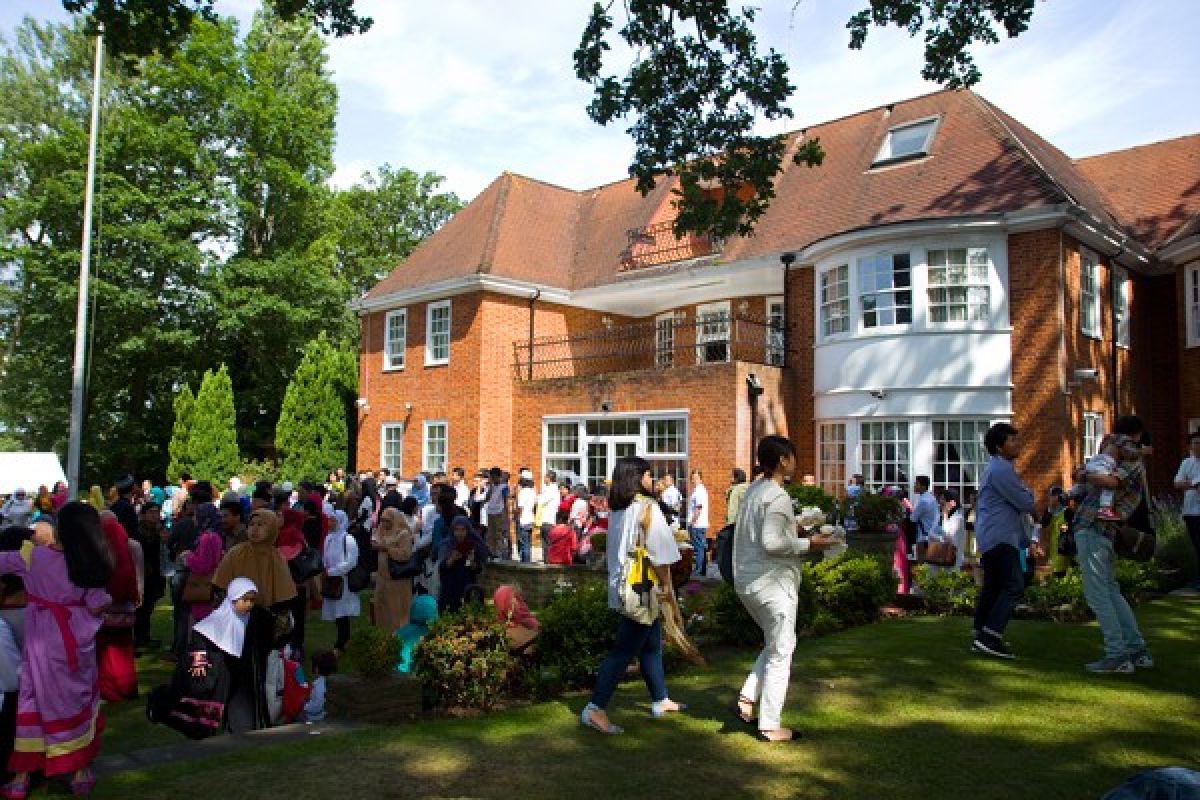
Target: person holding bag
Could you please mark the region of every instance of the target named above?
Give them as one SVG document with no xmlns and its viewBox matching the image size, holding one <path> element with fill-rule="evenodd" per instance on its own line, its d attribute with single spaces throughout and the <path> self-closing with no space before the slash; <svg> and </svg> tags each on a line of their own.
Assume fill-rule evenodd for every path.
<svg viewBox="0 0 1200 800">
<path fill-rule="evenodd" d="M 345 651 L 350 638 L 350 619 L 360 614 L 360 601 L 357 591 L 352 591 L 348 576 L 358 563 L 359 553 L 357 543 L 348 531 L 348 517 L 344 511 L 335 511 L 336 529 L 327 536 L 324 543 L 323 561 L 325 572 L 321 579 L 322 609 L 321 616 L 324 621 L 335 621 L 337 637 L 333 652 L 339 659 Z"/>
<path fill-rule="evenodd" d="M 393 632 L 408 623 L 412 599 L 412 577 L 393 578 L 389 561 L 404 565 L 413 554 L 413 532 L 409 525 L 408 518 L 398 509 L 389 507 L 381 513 L 372 540 L 376 553 L 376 586 L 373 601 L 373 621 L 376 626 L 389 632 Z"/>
<path fill-rule="evenodd" d="M 675 603 L 670 572 L 671 565 L 680 560 L 680 553 L 671 530 L 657 504 L 650 496 L 653 486 L 649 464 L 641 457 L 627 456 L 616 460 L 609 497 L 611 512 L 607 552 L 609 605 L 619 613 L 616 639 L 613 647 L 600 666 L 596 684 L 589 702 L 581 713 L 581 724 L 606 734 L 620 734 L 624 730 L 610 721 L 606 708 L 630 660 L 637 658 L 652 701 L 651 712 L 655 718 L 684 710 L 685 706 L 671 700 L 668 695 L 662 659 L 663 639 L 660 603 Z"/>
<path fill-rule="evenodd" d="M 746 724 L 757 724 L 758 738 L 767 742 L 788 742 L 800 738 L 798 733 L 781 725 L 782 710 L 787 693 L 796 638 L 795 632 L 802 561 L 810 550 L 823 550 L 839 542 L 833 535 L 815 534 L 808 538 L 799 537 L 791 500 L 784 487 L 792 478 L 797 463 L 794 444 L 782 436 L 765 436 L 757 446 L 757 458 L 764 475 L 748 487 L 739 510 L 733 552 L 734 587 L 745 608 L 764 633 L 765 643 L 736 700 L 735 713 Z M 756 719 L 753 712 L 757 704 L 759 713 Z"/>
</svg>

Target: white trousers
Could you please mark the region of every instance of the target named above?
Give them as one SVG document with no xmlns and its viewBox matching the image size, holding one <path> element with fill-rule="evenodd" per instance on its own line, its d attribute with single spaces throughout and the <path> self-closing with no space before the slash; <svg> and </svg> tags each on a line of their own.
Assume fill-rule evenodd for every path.
<svg viewBox="0 0 1200 800">
<path fill-rule="evenodd" d="M 788 689 L 793 654 L 796 643 L 795 629 L 798 603 L 796 586 L 779 584 L 765 590 L 739 595 L 748 612 L 763 631 L 765 638 L 765 644 L 741 690 L 741 696 L 758 703 L 758 725 L 760 730 L 774 730 L 781 727 L 781 716 Z"/>
</svg>

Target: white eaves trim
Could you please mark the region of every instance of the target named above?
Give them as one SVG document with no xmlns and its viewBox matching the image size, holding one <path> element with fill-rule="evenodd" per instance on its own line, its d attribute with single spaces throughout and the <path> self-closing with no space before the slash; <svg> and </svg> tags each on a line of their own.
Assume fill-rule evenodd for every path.
<svg viewBox="0 0 1200 800">
<path fill-rule="evenodd" d="M 570 292 L 564 289 L 507 278 L 477 273 L 467 276 L 454 278 L 417 288 L 407 289 L 370 299 L 361 298 L 350 303 L 350 310 L 363 314 L 422 302 L 438 300 L 478 291 L 486 291 L 528 299 L 538 292 L 541 300 L 554 303 L 569 304 Z"/>
<path fill-rule="evenodd" d="M 1174 243 L 1162 249 L 1159 254 L 1161 259 L 1177 266 L 1187 263 L 1200 257 L 1200 235 L 1195 235 Z"/>
</svg>

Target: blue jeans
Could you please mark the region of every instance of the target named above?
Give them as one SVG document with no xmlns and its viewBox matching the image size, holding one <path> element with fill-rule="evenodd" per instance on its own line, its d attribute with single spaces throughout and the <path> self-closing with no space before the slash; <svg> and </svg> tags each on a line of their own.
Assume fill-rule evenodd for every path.
<svg viewBox="0 0 1200 800">
<path fill-rule="evenodd" d="M 708 528 L 690 527 L 688 529 L 691 543 L 695 554 L 695 563 L 693 569 L 693 574 L 706 575 L 707 571 L 706 547 L 707 541 L 706 536 Z"/>
<path fill-rule="evenodd" d="M 1009 544 L 999 544 L 984 553 L 981 558 L 984 576 L 977 603 L 974 620 L 974 629 L 1002 636 L 1014 609 L 1024 593 L 1024 578 L 1021 569 L 1019 551 Z"/>
<path fill-rule="evenodd" d="M 1095 525 L 1082 527 L 1076 532 L 1077 558 L 1080 567 L 1085 598 L 1096 617 L 1103 637 L 1105 657 L 1122 658 L 1145 649 L 1145 642 L 1138 627 L 1136 619 L 1128 603 L 1121 593 L 1114 571 L 1115 555 L 1112 543 Z"/>
<path fill-rule="evenodd" d="M 661 618 L 648 626 L 636 622 L 620 614 L 618 621 L 616 639 L 612 648 L 600 666 L 595 687 L 589 701 L 599 708 L 606 709 L 629 662 L 634 658 L 638 658 L 641 673 L 653 702 L 660 702 L 668 697 L 662 658 L 662 637 Z"/>
<path fill-rule="evenodd" d="M 517 530 L 517 547 L 520 561 L 524 563 L 531 563 L 532 551 L 532 525 L 520 525 Z"/>
</svg>

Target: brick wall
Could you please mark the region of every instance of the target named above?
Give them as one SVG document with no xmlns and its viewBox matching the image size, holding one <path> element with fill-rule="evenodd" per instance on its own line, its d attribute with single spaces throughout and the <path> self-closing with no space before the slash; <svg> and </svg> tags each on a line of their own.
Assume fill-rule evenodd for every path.
<svg viewBox="0 0 1200 800">
<path fill-rule="evenodd" d="M 1191 419 L 1200 419 L 1200 347 L 1186 347 L 1186 315 L 1184 305 L 1187 297 L 1184 267 L 1177 270 L 1174 300 L 1170 305 L 1176 310 L 1177 323 L 1176 328 L 1178 354 L 1179 406 L 1177 412 L 1180 423 L 1177 429 L 1181 441 L 1187 421 Z M 1181 451 L 1176 447 L 1176 456 Z"/>
<path fill-rule="evenodd" d="M 814 354 L 816 327 L 814 307 L 815 301 L 815 271 L 810 265 L 789 270 L 787 285 L 787 339 L 788 343 L 786 383 L 783 393 L 788 405 L 789 435 L 797 449 L 799 474 L 817 474 L 815 451 Z"/>
</svg>

